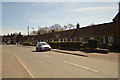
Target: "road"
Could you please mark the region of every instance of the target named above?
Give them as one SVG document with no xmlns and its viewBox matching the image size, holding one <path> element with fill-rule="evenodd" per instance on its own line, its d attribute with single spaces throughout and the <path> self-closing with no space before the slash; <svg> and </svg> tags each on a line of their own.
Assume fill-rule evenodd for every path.
<svg viewBox="0 0 120 80">
<path fill-rule="evenodd" d="M 2 77 L 5 78 L 118 78 L 118 62 L 112 61 L 103 60 L 89 57 L 84 56 L 80 56 L 67 54 L 62 53 L 53 51 L 47 51 L 37 52 L 35 51 L 35 47 L 31 47 L 18 45 L 3 45 L 2 48 Z"/>
</svg>

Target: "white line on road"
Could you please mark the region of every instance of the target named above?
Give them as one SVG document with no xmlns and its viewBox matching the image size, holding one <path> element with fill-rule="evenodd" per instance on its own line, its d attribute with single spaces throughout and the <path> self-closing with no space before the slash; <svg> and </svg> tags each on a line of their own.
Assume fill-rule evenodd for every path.
<svg viewBox="0 0 120 80">
<path fill-rule="evenodd" d="M 53 57 L 43 54 L 43 56 L 48 57 L 52 59 L 53 59 Z"/>
<path fill-rule="evenodd" d="M 94 72 L 98 72 L 98 71 L 90 68 L 78 65 L 67 61 L 64 61 L 64 62 L 75 66 L 81 68 Z"/>
<path fill-rule="evenodd" d="M 13 54 L 18 60 L 21 64 L 27 71 L 32 78 L 35 79 L 35 78 L 32 74 L 27 68 L 21 60 L 13 53 Z"/>
</svg>

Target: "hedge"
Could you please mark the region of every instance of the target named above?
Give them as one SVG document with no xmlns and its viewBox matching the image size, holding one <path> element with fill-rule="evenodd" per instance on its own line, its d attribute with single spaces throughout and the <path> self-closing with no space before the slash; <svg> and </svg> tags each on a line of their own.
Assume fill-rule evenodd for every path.
<svg viewBox="0 0 120 80">
<path fill-rule="evenodd" d="M 78 49 L 82 47 L 80 45 L 83 43 L 79 42 L 51 42 L 49 43 L 52 48 L 56 48 L 65 49 L 76 49 L 74 48 Z"/>
<path fill-rule="evenodd" d="M 34 46 L 35 44 L 31 42 L 27 41 L 23 43 L 23 45 Z"/>
<path fill-rule="evenodd" d="M 87 42 L 82 42 L 84 43 L 78 42 L 49 42 L 50 46 L 53 48 L 67 49 L 78 49 L 76 50 L 83 48 L 97 48 L 98 46 L 98 41 L 96 40 L 90 40 Z"/>
<path fill-rule="evenodd" d="M 98 46 L 98 41 L 96 40 L 89 40 L 88 43 L 88 47 L 91 48 L 97 48 Z"/>
</svg>

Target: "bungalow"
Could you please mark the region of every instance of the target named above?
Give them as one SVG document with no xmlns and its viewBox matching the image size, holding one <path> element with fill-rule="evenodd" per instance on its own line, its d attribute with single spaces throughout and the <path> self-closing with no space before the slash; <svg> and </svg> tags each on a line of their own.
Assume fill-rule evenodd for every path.
<svg viewBox="0 0 120 80">
<path fill-rule="evenodd" d="M 119 36 L 120 32 L 120 13 L 118 13 L 113 20 L 113 22 L 112 22 L 101 24 L 90 26 L 85 27 L 81 28 L 79 28 L 77 24 L 76 28 L 77 26 L 77 29 L 68 30 L 64 31 L 57 32 L 53 32 L 45 34 L 41 34 L 34 36 L 26 36 L 26 39 L 25 40 L 25 35 L 24 37 L 24 40 L 32 41 L 36 42 L 41 41 L 47 41 L 45 42 L 54 41 L 64 42 L 67 41 L 76 41 L 85 42 L 91 39 L 95 39 L 99 41 L 100 44 L 106 44 L 111 43 L 116 45 L 120 45 L 120 34 Z"/>
<path fill-rule="evenodd" d="M 90 26 L 85 27 L 81 28 L 79 28 L 77 24 L 76 28 L 77 26 L 77 29 L 74 29 L 65 31 L 55 32 L 44 34 L 37 35 L 35 39 L 39 41 L 60 41 L 58 42 L 63 41 L 61 42 L 68 41 L 78 41 L 83 42 L 87 41 L 91 39 L 95 39 L 99 41 L 100 44 L 105 44 L 106 42 L 106 44 L 110 43 L 118 45 L 120 45 L 120 34 L 119 36 L 120 32 L 120 14 L 118 11 L 118 13 L 113 20 L 113 22 L 112 22 L 101 24 Z"/>
<path fill-rule="evenodd" d="M 91 26 L 86 27 L 77 29 L 75 34 L 74 34 L 72 38 L 77 40 L 78 41 L 82 42 L 87 41 L 91 39 L 95 39 L 99 41 L 101 45 L 103 43 L 109 43 L 107 42 L 114 43 L 115 31 L 115 27 L 113 22 L 111 22 L 109 23 L 102 24 Z"/>
<path fill-rule="evenodd" d="M 75 32 L 77 30 L 74 29 L 72 30 L 63 31 L 59 32 L 55 32 L 51 33 L 51 36 L 47 39 L 50 41 L 57 41 L 61 42 L 62 40 L 62 42 L 66 41 L 70 41 L 70 39 Z"/>
</svg>

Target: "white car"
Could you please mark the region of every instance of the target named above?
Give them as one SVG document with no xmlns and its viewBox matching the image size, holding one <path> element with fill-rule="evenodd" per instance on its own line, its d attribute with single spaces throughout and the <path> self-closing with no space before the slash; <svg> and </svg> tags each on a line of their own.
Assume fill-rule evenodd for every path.
<svg viewBox="0 0 120 80">
<path fill-rule="evenodd" d="M 48 43 L 44 42 L 38 42 L 36 45 L 36 51 L 49 50 L 50 52 L 51 48 L 50 45 Z"/>
</svg>

